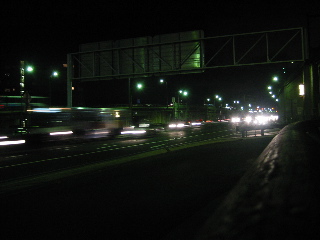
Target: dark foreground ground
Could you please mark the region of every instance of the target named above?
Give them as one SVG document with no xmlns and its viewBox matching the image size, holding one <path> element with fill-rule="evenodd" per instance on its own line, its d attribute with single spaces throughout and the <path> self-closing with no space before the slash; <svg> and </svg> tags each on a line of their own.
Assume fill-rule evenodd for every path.
<svg viewBox="0 0 320 240">
<path fill-rule="evenodd" d="M 260 154 L 271 140 L 270 137 L 256 137 L 228 142 L 223 142 L 188 148 L 138 160 L 133 162 L 110 167 L 94 172 L 71 178 L 66 178 L 35 188 L 13 194 L 0 196 L 1 222 L 1 239 L 131 239 L 192 239 L 204 223 L 239 180 L 250 165 Z"/>
</svg>

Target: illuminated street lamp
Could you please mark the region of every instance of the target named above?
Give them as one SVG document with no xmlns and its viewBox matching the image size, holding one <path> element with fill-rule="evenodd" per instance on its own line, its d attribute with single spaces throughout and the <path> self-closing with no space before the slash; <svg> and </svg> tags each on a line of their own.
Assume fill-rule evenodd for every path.
<svg viewBox="0 0 320 240">
<path fill-rule="evenodd" d="M 215 95 L 215 97 L 218 101 L 222 101 L 222 97 L 218 96 L 220 95 Z"/>
<path fill-rule="evenodd" d="M 182 95 L 186 97 L 188 94 L 189 93 L 185 90 L 179 90 L 178 93 L 178 103 L 175 108 L 175 116 L 179 118 L 180 118 L 180 95 Z"/>
<path fill-rule="evenodd" d="M 55 78 L 59 76 L 59 73 L 57 71 L 53 71 L 50 76 L 49 83 L 49 105 L 51 108 L 52 100 L 52 78 Z"/>
<path fill-rule="evenodd" d="M 180 95 L 187 96 L 188 94 L 189 93 L 185 90 L 179 90 L 178 99 L 178 103 L 180 103 L 179 95 L 182 94 Z"/>
<path fill-rule="evenodd" d="M 188 94 L 189 93 L 185 90 L 179 90 L 179 93 L 184 96 L 187 96 Z"/>
<path fill-rule="evenodd" d="M 185 90 L 179 90 L 178 98 L 178 102 L 180 105 L 180 97 L 179 99 L 180 94 L 186 97 L 188 94 L 189 93 Z"/>
<path fill-rule="evenodd" d="M 215 95 L 214 104 L 215 107 L 216 103 L 216 99 L 218 101 L 222 101 L 222 97 L 218 96 L 220 95 Z"/>
<path fill-rule="evenodd" d="M 164 84 L 165 82 L 166 88 L 166 105 L 168 108 L 168 86 L 167 81 L 163 80 L 165 79 L 161 79 L 159 80 L 160 84 Z"/>
<path fill-rule="evenodd" d="M 222 112 L 220 107 L 220 109 L 218 119 L 218 121 L 221 121 L 222 116 Z M 218 95 L 216 95 L 215 98 L 217 100 L 220 102 L 222 101 L 222 97 L 221 97 Z M 222 104 L 219 106 L 222 107 Z M 214 104 L 215 106 L 215 103 Z"/>
<path fill-rule="evenodd" d="M 137 84 L 137 89 L 142 89 L 143 87 L 144 86 L 140 83 Z"/>
<path fill-rule="evenodd" d="M 277 82 L 279 80 L 277 76 L 275 76 L 274 78 L 273 76 L 273 81 Z"/>
<path fill-rule="evenodd" d="M 204 105 L 207 103 L 209 106 L 211 99 L 210 98 L 206 98 L 208 99 L 204 100 Z"/>
<path fill-rule="evenodd" d="M 25 92 L 25 72 L 26 72 L 30 73 L 34 71 L 34 68 L 31 66 L 29 66 L 25 67 L 25 61 L 20 61 L 20 93 L 21 95 L 28 94 L 26 90 Z"/>
<path fill-rule="evenodd" d="M 34 70 L 35 69 L 31 66 L 27 66 L 26 71 L 29 72 L 33 72 Z"/>
<path fill-rule="evenodd" d="M 138 91 L 142 91 L 143 87 L 144 87 L 142 83 L 137 83 L 136 87 Z M 139 98 L 137 98 L 137 103 L 140 104 L 141 103 L 141 99 Z"/>
</svg>

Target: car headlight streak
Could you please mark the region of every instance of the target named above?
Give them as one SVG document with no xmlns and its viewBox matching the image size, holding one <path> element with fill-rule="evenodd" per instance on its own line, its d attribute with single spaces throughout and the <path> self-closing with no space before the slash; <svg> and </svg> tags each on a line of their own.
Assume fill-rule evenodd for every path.
<svg viewBox="0 0 320 240">
<path fill-rule="evenodd" d="M 2 141 L 0 142 L 0 146 L 15 145 L 20 144 L 24 144 L 25 142 L 25 140 L 13 140 L 11 141 Z"/>
<path fill-rule="evenodd" d="M 71 131 L 60 131 L 58 132 L 51 132 L 50 134 L 51 136 L 60 135 L 64 135 L 73 134 L 73 132 Z"/>
<path fill-rule="evenodd" d="M 239 117 L 233 117 L 231 118 L 231 122 L 235 123 L 239 123 L 239 122 L 243 121 L 245 124 L 250 125 L 263 125 L 267 124 L 271 122 L 274 122 L 278 120 L 278 116 L 276 115 L 255 115 L 257 116 L 251 115 L 247 115 L 242 121 L 241 118 Z"/>
<path fill-rule="evenodd" d="M 169 128 L 182 128 L 186 125 L 183 123 L 177 123 L 179 124 L 172 123 L 174 124 L 169 124 Z"/>
<path fill-rule="evenodd" d="M 231 120 L 231 122 L 236 123 L 240 122 L 241 121 L 240 117 L 232 117 Z"/>
<path fill-rule="evenodd" d="M 122 131 L 121 133 L 122 135 L 131 134 L 142 134 L 146 133 L 146 130 L 129 130 L 125 131 Z"/>
</svg>

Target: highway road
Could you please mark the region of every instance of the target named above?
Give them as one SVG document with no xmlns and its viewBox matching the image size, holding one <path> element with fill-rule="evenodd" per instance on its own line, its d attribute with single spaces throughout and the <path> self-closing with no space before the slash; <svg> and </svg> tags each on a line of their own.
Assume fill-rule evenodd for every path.
<svg viewBox="0 0 320 240">
<path fill-rule="evenodd" d="M 50 172 L 77 166 L 81 166 L 103 161 L 111 161 L 123 157 L 129 157 L 135 155 L 162 149 L 169 151 L 172 148 L 203 141 L 217 140 L 221 138 L 232 137 L 235 133 L 234 129 L 227 124 L 209 124 L 204 126 L 164 131 L 160 131 L 151 135 L 123 135 L 119 136 L 115 139 L 101 138 L 77 139 L 69 141 L 48 142 L 34 145 L 1 146 L 0 167 L 0 181 L 11 179 L 24 177 L 28 175 L 40 174 L 44 172 Z"/>
<path fill-rule="evenodd" d="M 259 155 L 271 140 L 272 135 L 242 139 L 236 136 L 227 125 L 211 125 L 206 127 L 175 131 L 161 132 L 154 137 L 140 138 L 127 137 L 110 140 L 104 139 L 62 144 L 46 144 L 42 146 L 9 151 L 1 156 L 1 210 L 2 234 L 8 239 L 25 238 L 29 237 L 47 239 L 77 239 L 81 238 L 96 239 L 102 236 L 106 239 L 192 239 L 204 222 L 221 202 L 238 181 L 250 165 Z"/>
</svg>

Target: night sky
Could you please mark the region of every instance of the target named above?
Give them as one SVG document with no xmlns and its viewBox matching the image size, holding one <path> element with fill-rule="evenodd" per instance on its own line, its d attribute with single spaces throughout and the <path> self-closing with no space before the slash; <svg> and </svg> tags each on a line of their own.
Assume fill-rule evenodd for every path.
<svg viewBox="0 0 320 240">
<path fill-rule="evenodd" d="M 1 7 L 1 69 L 5 66 L 25 60 L 33 64 L 43 72 L 61 68 L 62 72 L 66 70 L 60 67 L 66 62 L 67 53 L 78 52 L 79 44 L 94 42 L 156 35 L 202 29 L 207 37 L 211 37 L 232 34 L 271 30 L 307 26 L 308 15 L 310 29 L 313 34 L 310 42 L 313 47 L 319 47 L 320 43 L 316 28 L 320 29 L 320 17 L 309 17 L 320 13 L 319 1 L 201 1 L 120 1 L 53 1 L 9 1 Z M 271 77 L 279 72 L 282 66 L 278 64 L 261 66 L 225 68 L 211 70 L 201 74 L 186 74 L 178 76 L 167 76 L 170 98 L 181 87 L 190 89 L 190 102 L 201 102 L 208 97 L 219 94 L 230 100 L 246 96 L 255 95 L 256 101 L 267 101 L 262 94 Z M 113 80 L 102 83 L 86 83 L 85 88 L 90 90 L 85 94 L 93 96 L 86 100 L 87 105 L 95 105 L 95 96 L 102 105 L 127 103 L 126 90 L 126 80 Z M 162 88 L 155 91 L 150 85 L 147 92 L 155 98 L 148 97 L 146 92 L 137 94 L 145 101 L 157 101 L 161 95 Z M 153 86 L 158 83 L 156 78 L 142 80 Z M 63 96 L 63 91 L 57 95 Z"/>
</svg>

